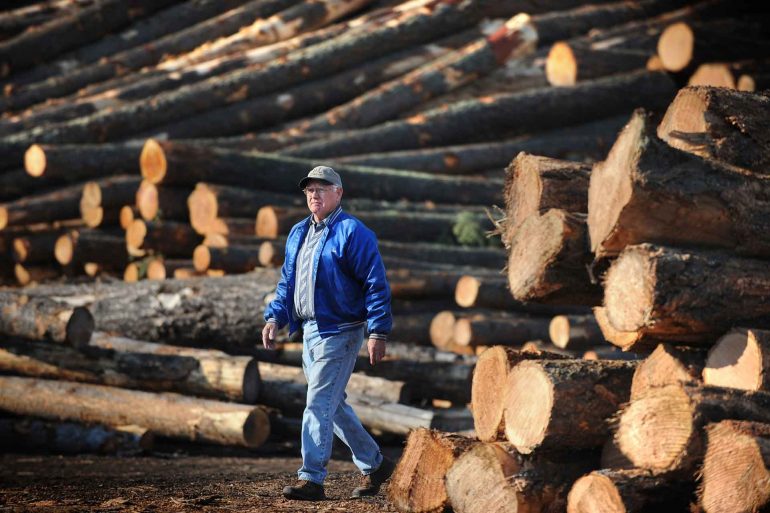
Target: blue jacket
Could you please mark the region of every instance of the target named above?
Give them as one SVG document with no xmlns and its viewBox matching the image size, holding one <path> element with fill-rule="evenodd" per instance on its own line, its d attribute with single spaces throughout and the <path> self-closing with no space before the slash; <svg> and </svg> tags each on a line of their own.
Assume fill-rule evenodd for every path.
<svg viewBox="0 0 770 513">
<path fill-rule="evenodd" d="M 328 219 L 313 260 L 313 274 L 315 278 L 314 304 L 319 333 L 323 337 L 331 336 L 366 324 L 368 333 L 387 335 L 391 330 L 392 325 L 390 288 L 385 275 L 385 269 L 378 248 L 375 234 L 360 221 L 340 209 Z M 288 324 L 291 334 L 300 328 L 300 321 L 294 317 L 294 298 L 296 262 L 300 248 L 305 238 L 310 225 L 311 215 L 291 228 L 285 247 L 285 258 L 275 296 L 265 310 L 265 320 L 276 319 L 278 329 Z"/>
</svg>

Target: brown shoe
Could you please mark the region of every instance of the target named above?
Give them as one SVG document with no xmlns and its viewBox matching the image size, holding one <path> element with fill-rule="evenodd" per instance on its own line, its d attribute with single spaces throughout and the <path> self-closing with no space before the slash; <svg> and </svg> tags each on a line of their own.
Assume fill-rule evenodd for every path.
<svg viewBox="0 0 770 513">
<path fill-rule="evenodd" d="M 360 498 L 374 496 L 379 492 L 381 486 L 392 474 L 396 466 L 394 462 L 388 458 L 383 457 L 383 461 L 378 469 L 370 474 L 362 476 L 361 485 L 353 490 L 351 498 Z"/>
<path fill-rule="evenodd" d="M 323 485 L 320 485 L 311 481 L 299 480 L 296 486 L 286 486 L 283 490 L 283 496 L 289 499 L 311 501 L 318 501 L 325 500 L 326 498 Z"/>
</svg>

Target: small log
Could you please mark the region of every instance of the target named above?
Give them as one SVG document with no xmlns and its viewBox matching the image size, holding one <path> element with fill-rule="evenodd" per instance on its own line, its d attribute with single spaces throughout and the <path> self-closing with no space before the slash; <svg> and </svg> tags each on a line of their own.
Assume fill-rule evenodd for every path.
<svg viewBox="0 0 770 513">
<path fill-rule="evenodd" d="M 430 345 L 431 341 L 430 334 L 430 327 L 434 315 L 431 311 L 427 313 L 396 314 L 393 318 L 393 326 L 392 331 L 389 336 L 390 340 L 420 345 Z"/>
<path fill-rule="evenodd" d="M 725 513 L 733 511 L 764 511 L 770 503 L 770 494 L 767 483 L 770 478 L 770 454 L 768 450 L 770 443 L 770 426 L 766 424 L 726 420 L 706 427 L 707 448 L 702 469 L 702 483 L 700 491 L 700 504 L 706 513 Z"/>
<path fill-rule="evenodd" d="M 568 496 L 567 513 L 586 513 L 600 511 L 610 513 L 640 513 L 652 510 L 663 513 L 676 513 L 688 510 L 694 487 L 690 483 L 679 481 L 670 481 L 643 470 L 614 470 L 602 469 L 591 473 L 578 479 L 572 487 Z"/>
<path fill-rule="evenodd" d="M 92 230 L 74 230 L 66 233 L 57 238 L 53 251 L 56 261 L 63 266 L 67 266 L 92 262 L 100 264 L 104 268 L 115 270 L 124 268 L 127 264 L 127 256 L 124 237 L 115 232 Z"/>
<path fill-rule="evenodd" d="M 388 487 L 388 499 L 399 511 L 413 513 L 425 513 L 442 510 L 449 506 L 444 480 L 447 472 L 460 456 L 474 445 L 474 440 L 456 434 L 444 433 L 426 429 L 418 429 L 410 433 L 402 456 L 394 472 Z"/>
<path fill-rule="evenodd" d="M 28 234 L 14 238 L 12 242 L 12 252 L 14 261 L 25 265 L 50 264 L 54 263 L 54 249 L 56 241 L 62 232 L 58 231 L 43 232 Z"/>
<path fill-rule="evenodd" d="M 527 360 L 552 359 L 561 359 L 567 357 L 545 351 L 523 351 L 501 346 L 493 346 L 484 351 L 478 358 L 473 374 L 471 394 L 471 408 L 473 415 L 476 434 L 480 441 L 488 442 L 503 439 L 504 435 L 504 401 L 500 389 L 501 383 L 505 383 L 511 370 L 520 362 Z"/>
<path fill-rule="evenodd" d="M 724 336 L 720 337 L 710 350 L 702 370 L 703 382 L 708 385 L 734 388 L 751 391 L 761 390 L 770 392 L 770 331 L 740 328 L 732 330 Z"/>
<path fill-rule="evenodd" d="M 578 304 L 590 306 L 601 303 L 601 289 L 599 285 L 592 283 L 589 268 L 593 258 L 588 248 L 586 216 L 557 209 L 552 209 L 543 214 L 530 217 L 521 226 L 512 239 L 508 259 L 508 279 L 511 292 L 514 298 L 520 301 L 536 300 L 553 304 Z"/>
<path fill-rule="evenodd" d="M 110 424 L 121 424 L 129 420 L 134 423 L 145 426 L 156 434 L 193 441 L 250 447 L 259 447 L 267 438 L 271 429 L 268 417 L 262 408 L 204 399 L 198 399 L 171 393 L 152 393 L 105 386 L 19 377 L 0 377 L 0 402 L 5 410 L 21 415 L 31 415 L 51 419 L 88 421 Z"/>
<path fill-rule="evenodd" d="M 159 187 L 143 179 L 137 188 L 135 195 L 135 204 L 141 217 L 146 221 L 164 220 L 165 221 L 189 221 L 189 216 L 188 208 L 185 203 L 190 193 L 189 189 L 170 187 Z"/>
<path fill-rule="evenodd" d="M 69 220 L 79 218 L 80 214 L 79 208 L 82 185 L 74 185 L 43 193 L 18 199 L 0 206 L 0 231 L 10 226 L 28 225 L 37 223 Z"/>
<path fill-rule="evenodd" d="M 149 263 L 147 267 L 147 279 L 152 280 L 163 280 L 173 278 L 181 278 L 177 272 L 183 269 L 189 269 L 195 273 L 192 260 L 168 259 L 154 258 Z"/>
<path fill-rule="evenodd" d="M 638 49 L 634 50 L 614 49 L 596 49 L 587 44 L 582 44 L 575 42 L 561 41 L 554 44 L 549 51 L 545 66 L 547 81 L 554 86 L 573 86 L 579 82 L 637 70 L 646 69 L 649 58 L 654 55 L 654 49 Z"/>
<path fill-rule="evenodd" d="M 552 318 L 549 325 L 549 338 L 554 345 L 562 349 L 577 350 L 586 349 L 599 345 L 603 342 L 603 338 L 600 328 L 593 315 L 587 316 L 575 316 L 559 315 Z"/>
<path fill-rule="evenodd" d="M 457 282 L 454 296 L 456 303 L 460 306 L 467 308 L 491 308 L 503 310 L 513 310 L 515 306 L 521 305 L 512 298 L 507 282 L 504 278 L 492 278 L 463 275 Z"/>
<path fill-rule="evenodd" d="M 6 335 L 18 336 L 36 340 L 45 340 L 77 346 L 81 346 L 88 343 L 94 330 L 94 318 L 89 309 L 79 306 L 73 306 L 60 299 L 42 296 L 31 296 L 21 293 L 7 291 L 0 293 L 0 313 L 0 332 Z"/>
<path fill-rule="evenodd" d="M 631 402 L 620 414 L 616 437 L 617 444 L 621 451 L 637 467 L 651 470 L 656 473 L 690 478 L 703 457 L 705 450 L 704 428 L 707 424 L 728 419 L 770 423 L 770 394 L 714 387 L 702 387 L 680 384 L 653 389 L 647 394 Z"/>
<path fill-rule="evenodd" d="M 706 86 L 727 88 L 750 92 L 758 91 L 764 89 L 756 87 L 756 78 L 765 75 L 768 70 L 768 63 L 765 59 L 758 60 L 748 60 L 732 62 L 707 63 L 699 65 L 688 81 L 688 86 Z"/>
<path fill-rule="evenodd" d="M 645 242 L 687 246 L 692 245 L 730 248 L 743 254 L 760 256 L 770 254 L 766 216 L 761 207 L 764 197 L 770 190 L 770 179 L 675 149 L 657 137 L 651 117 L 638 110 L 623 130 L 605 161 L 594 166 L 589 186 L 588 225 L 592 250 L 599 256 L 616 256 L 625 246 Z"/>
<path fill-rule="evenodd" d="M 24 155 L 24 168 L 29 175 L 39 179 L 41 184 L 51 185 L 75 183 L 102 178 L 113 175 L 128 175 L 136 172 L 136 166 L 141 150 L 140 144 L 134 142 L 124 143 L 89 145 L 45 145 L 33 144 L 26 151 Z"/>
<path fill-rule="evenodd" d="M 391 292 L 391 297 L 395 299 L 408 299 L 446 298 L 450 295 L 460 277 L 459 273 L 436 271 L 427 271 L 404 268 L 389 268 L 386 272 Z"/>
<path fill-rule="evenodd" d="M 536 214 L 543 214 L 548 210 L 554 208 L 577 213 L 586 213 L 588 209 L 588 186 L 591 169 L 590 165 L 544 157 L 521 152 L 511 162 L 506 171 L 505 189 L 504 193 L 506 206 L 505 231 L 502 239 L 509 244 L 518 229 L 527 218 Z"/>
<path fill-rule="evenodd" d="M 140 216 L 139 210 L 135 206 L 131 205 L 125 205 L 121 207 L 118 213 L 118 222 L 121 229 L 125 230 L 129 227 L 132 222 Z"/>
<path fill-rule="evenodd" d="M 516 346 L 530 340 L 547 338 L 549 320 L 545 318 L 531 318 L 526 316 L 518 315 L 491 317 L 482 314 L 459 319 L 455 322 L 453 330 L 453 340 L 461 346 L 496 345 Z"/>
<path fill-rule="evenodd" d="M 764 174 L 770 173 L 770 130 L 764 122 L 770 113 L 770 98 L 763 95 L 709 87 L 688 87 L 681 90 L 669 107 L 657 130 L 658 136 L 674 147 L 705 158 L 712 158 Z"/>
<path fill-rule="evenodd" d="M 146 222 L 140 219 L 135 219 L 125 233 L 126 246 L 130 255 L 143 256 L 149 252 L 162 254 L 168 257 L 189 257 L 200 242 L 202 238 L 188 225 L 171 221 L 160 222 Z"/>
<path fill-rule="evenodd" d="M 444 310 L 437 313 L 431 321 L 429 329 L 431 344 L 438 349 L 459 354 L 473 354 L 475 351 L 471 347 L 459 345 L 454 338 L 454 326 L 462 314 L 458 314 L 449 310 Z"/>
<path fill-rule="evenodd" d="M 224 248 L 218 248 L 210 247 L 201 244 L 197 246 L 193 252 L 193 265 L 196 271 L 203 272 L 209 269 L 217 269 L 225 271 L 227 273 L 245 273 L 251 271 L 260 265 L 259 258 L 259 246 L 236 246 L 230 245 Z"/>
<path fill-rule="evenodd" d="M 605 288 L 605 305 L 608 320 L 614 328 L 635 333 L 639 336 L 703 347 L 711 346 L 719 336 L 736 324 L 765 326 L 770 308 L 766 300 L 766 285 L 768 277 L 768 267 L 765 261 L 734 257 L 716 252 L 680 250 L 647 244 L 627 247 L 607 273 Z"/>
<path fill-rule="evenodd" d="M 42 450 L 64 454 L 94 454 L 125 456 L 150 452 L 154 444 L 154 434 L 144 427 L 127 425 L 121 426 L 86 425 L 75 422 L 59 422 L 42 420 L 34 418 L 0 419 L 0 438 L 5 450 L 12 451 L 26 450 L 38 451 Z"/>
<path fill-rule="evenodd" d="M 648 389 L 677 384 L 682 382 L 689 383 L 700 383 L 706 359 L 706 352 L 701 349 L 665 344 L 660 344 L 648 357 L 641 362 L 635 371 L 631 387 L 631 401 L 648 393 Z"/>
<path fill-rule="evenodd" d="M 521 453 L 528 454 L 537 448 L 548 449 L 588 449 L 601 447 L 609 434 L 608 420 L 616 413 L 621 404 L 628 401 L 632 377 L 637 362 L 572 360 L 556 361 L 543 360 L 521 362 L 511 370 L 505 383 L 505 436 Z"/>
<path fill-rule="evenodd" d="M 60 271 L 49 266 L 27 266 L 17 263 L 13 267 L 13 272 L 18 285 L 25 286 L 36 284 L 59 278 L 62 275 Z"/>
<path fill-rule="evenodd" d="M 624 351 L 631 351 L 646 354 L 651 353 L 658 345 L 660 341 L 644 333 L 633 331 L 623 331 L 615 329 L 608 319 L 605 307 L 593 307 L 593 314 L 605 340 Z"/>
</svg>

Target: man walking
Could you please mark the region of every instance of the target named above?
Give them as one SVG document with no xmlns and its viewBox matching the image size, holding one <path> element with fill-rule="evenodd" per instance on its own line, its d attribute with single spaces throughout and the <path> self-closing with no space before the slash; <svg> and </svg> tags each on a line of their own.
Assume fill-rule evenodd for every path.
<svg viewBox="0 0 770 513">
<path fill-rule="evenodd" d="M 286 498 L 305 500 L 325 500 L 323 483 L 327 474 L 326 466 L 331 456 L 333 435 L 337 435 L 351 450 L 354 462 L 363 474 L 362 484 L 352 491 L 353 498 L 376 495 L 383 483 L 393 471 L 394 463 L 382 455 L 377 444 L 363 427 L 353 410 L 345 401 L 345 389 L 364 338 L 364 329 L 369 333 L 368 350 L 372 366 L 385 356 L 387 334 L 391 331 L 390 291 L 374 233 L 356 218 L 342 211 L 341 202 L 343 191 L 341 177 L 331 167 L 317 166 L 298 184 L 305 193 L 311 215 L 292 228 L 286 242 L 286 255 L 275 297 L 265 310 L 266 325 L 262 333 L 263 346 L 273 349 L 276 330 L 287 324 L 291 333 L 303 328 L 303 369 L 308 382 L 307 400 L 302 422 L 302 466 L 298 472 L 298 485 L 285 487 L 283 493 Z"/>
</svg>

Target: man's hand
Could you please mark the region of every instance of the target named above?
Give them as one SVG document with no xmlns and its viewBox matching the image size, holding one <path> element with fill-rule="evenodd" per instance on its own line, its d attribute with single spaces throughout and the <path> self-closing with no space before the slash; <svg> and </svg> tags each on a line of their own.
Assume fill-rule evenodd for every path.
<svg viewBox="0 0 770 513">
<path fill-rule="evenodd" d="M 262 338 L 263 346 L 267 349 L 275 349 L 275 341 L 276 323 L 272 322 L 268 322 L 263 329 L 262 334 Z"/>
<path fill-rule="evenodd" d="M 377 363 L 382 360 L 386 353 L 386 343 L 384 340 L 375 338 L 369 338 L 367 346 L 370 358 L 370 362 L 373 367 Z"/>
</svg>

